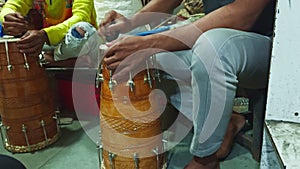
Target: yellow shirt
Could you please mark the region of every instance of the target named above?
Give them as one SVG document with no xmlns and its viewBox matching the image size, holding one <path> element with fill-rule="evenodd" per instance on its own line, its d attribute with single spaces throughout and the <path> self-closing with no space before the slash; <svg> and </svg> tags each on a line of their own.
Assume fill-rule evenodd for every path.
<svg viewBox="0 0 300 169">
<path fill-rule="evenodd" d="M 47 23 L 48 23 L 49 27 L 43 28 L 47 34 L 49 39 L 50 45 L 54 45 L 58 44 L 62 40 L 69 29 L 72 25 L 78 22 L 83 21 L 90 23 L 97 28 L 96 21 L 96 14 L 94 6 L 94 0 L 45 0 L 45 17 Z M 8 0 L 4 6 L 0 14 L 0 21 L 3 22 L 4 20 L 4 16 L 10 13 L 19 12 L 24 16 L 28 13 L 29 10 L 33 8 L 33 0 Z"/>
</svg>

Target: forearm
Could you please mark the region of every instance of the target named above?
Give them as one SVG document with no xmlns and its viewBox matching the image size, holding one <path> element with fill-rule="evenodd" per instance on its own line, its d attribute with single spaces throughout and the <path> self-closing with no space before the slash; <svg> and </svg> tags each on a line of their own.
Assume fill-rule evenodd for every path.
<svg viewBox="0 0 300 169">
<path fill-rule="evenodd" d="M 10 0 L 8 1 L 7 1 L 1 11 L 0 16 L 0 21 L 3 22 L 4 20 L 4 16 L 10 13 L 18 12 L 25 16 L 31 8 L 32 6 L 32 1 L 30 0 Z"/>
<path fill-rule="evenodd" d="M 249 31 L 257 19 L 260 14 L 266 6 L 271 0 L 237 0 L 230 4 L 216 10 L 212 12 L 201 18 L 193 23 L 186 26 L 154 35 L 149 35 L 148 39 L 152 46 L 152 48 L 159 48 L 164 50 L 171 51 L 183 50 L 191 48 L 200 35 L 205 32 L 212 29 L 217 28 L 228 28 L 246 31 Z"/>
<path fill-rule="evenodd" d="M 131 18 L 132 24 L 135 28 L 136 27 L 147 24 L 151 21 L 160 19 L 159 16 L 165 16 L 161 13 L 170 14 L 171 14 L 175 8 L 181 4 L 182 0 L 152 0 L 143 8 L 138 12 Z"/>
</svg>

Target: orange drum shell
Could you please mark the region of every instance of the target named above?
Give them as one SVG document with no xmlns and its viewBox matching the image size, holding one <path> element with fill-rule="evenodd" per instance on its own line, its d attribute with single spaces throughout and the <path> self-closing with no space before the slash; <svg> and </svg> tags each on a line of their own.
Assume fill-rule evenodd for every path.
<svg viewBox="0 0 300 169">
<path fill-rule="evenodd" d="M 123 96 L 127 96 L 132 100 L 138 100 L 147 98 L 151 91 L 152 90 L 149 85 L 148 82 L 144 81 L 145 76 L 147 75 L 147 71 L 145 70 L 142 71 L 138 73 L 134 76 L 132 78 L 135 84 L 134 88 L 134 92 L 131 92 L 130 89 L 125 82 L 118 84 L 113 88 L 113 92 L 110 91 L 109 87 L 109 83 L 108 83 L 110 79 L 109 74 L 109 70 L 105 67 L 107 66 L 103 65 L 103 74 L 104 82 L 102 83 L 101 90 L 103 91 L 102 93 L 102 97 L 105 99 L 110 99 L 112 96 L 113 93 L 114 97 L 114 98 L 123 97 Z M 150 73 L 152 72 L 151 68 L 150 70 L 149 69 Z M 154 87 L 154 83 L 152 83 L 153 88 Z"/>
<path fill-rule="evenodd" d="M 162 155 L 159 155 L 159 167 L 157 167 L 156 156 L 149 157 L 145 158 L 139 158 L 138 167 L 140 169 L 158 169 L 156 168 L 162 169 L 164 165 L 165 161 L 165 159 L 164 154 L 160 154 Z M 132 154 L 132 158 L 120 156 L 117 155 L 114 159 L 114 163 L 113 161 L 114 167 L 116 169 L 133 169 L 135 168 L 135 164 L 134 159 Z M 102 168 L 110 168 L 110 162 L 108 156 L 109 153 L 108 152 L 104 150 L 103 153 L 104 161 L 104 167 Z"/>
<path fill-rule="evenodd" d="M 151 101 L 149 95 L 152 90 L 147 82 L 144 82 L 144 77 L 147 72 L 143 71 L 137 74 L 133 79 L 135 84 L 134 88 L 134 92 L 131 92 L 129 87 L 124 83 L 115 85 L 112 91 L 109 88 L 109 75 L 108 70 L 104 68 L 103 73 L 104 80 L 101 85 L 100 108 L 100 124 L 103 148 L 105 150 L 103 155 L 105 168 L 110 168 L 110 164 L 107 151 L 111 152 L 117 155 L 114 159 L 114 166 L 116 169 L 131 168 L 135 168 L 135 164 L 133 158 L 133 153 L 138 153 L 141 158 L 139 158 L 139 169 L 152 169 L 163 168 L 163 161 L 164 154 L 160 155 L 160 166 L 157 168 L 156 157 L 152 150 L 156 148 L 162 149 L 161 123 L 160 120 L 157 106 L 158 102 Z"/>
</svg>

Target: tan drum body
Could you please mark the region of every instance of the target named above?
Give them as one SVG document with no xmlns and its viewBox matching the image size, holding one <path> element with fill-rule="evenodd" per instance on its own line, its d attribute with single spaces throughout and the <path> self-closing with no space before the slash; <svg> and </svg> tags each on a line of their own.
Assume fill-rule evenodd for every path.
<svg viewBox="0 0 300 169">
<path fill-rule="evenodd" d="M 150 101 L 149 95 L 152 89 L 149 87 L 148 83 L 144 82 L 144 76 L 146 75 L 146 71 L 141 72 L 134 77 L 133 80 L 135 84 L 133 93 L 125 83 L 115 85 L 112 90 L 109 87 L 109 83 L 110 77 L 107 69 L 103 68 L 103 77 L 104 81 L 101 85 L 100 108 L 100 120 L 101 134 L 103 149 L 103 157 L 102 168 L 111 168 L 112 166 L 116 169 L 134 169 L 138 166 L 139 169 L 152 169 L 163 168 L 164 162 L 164 155 L 161 154 L 162 150 L 161 124 L 158 112 L 157 111 L 157 102 L 153 101 Z M 114 154 L 113 162 L 110 158 L 109 153 Z M 137 164 L 134 159 L 134 154 L 136 154 L 138 158 Z M 153 151 L 155 148 L 160 153 L 156 155 Z"/>
<path fill-rule="evenodd" d="M 20 53 L 16 45 L 17 39 L 8 39 L 6 45 L 7 43 L 8 50 L 7 50 L 5 43 L 5 39 L 0 40 L 0 67 L 1 65 L 0 74 L 0 113 L 2 121 L 2 136 L 6 149 L 12 152 L 29 152 L 44 148 L 46 146 L 54 142 L 58 139 L 58 134 L 57 121 L 53 118 L 55 115 L 53 97 L 49 89 L 47 76 L 44 70 L 38 62 L 38 57 L 27 57 Z M 27 60 L 29 66 L 29 70 L 24 66 Z M 7 67 L 9 64 L 13 66 L 10 71 Z M 6 51 L 8 51 L 8 58 Z"/>
</svg>

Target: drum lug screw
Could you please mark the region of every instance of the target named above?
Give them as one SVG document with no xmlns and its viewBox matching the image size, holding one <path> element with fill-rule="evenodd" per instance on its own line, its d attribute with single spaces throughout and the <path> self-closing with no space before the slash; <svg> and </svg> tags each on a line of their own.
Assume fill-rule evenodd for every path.
<svg viewBox="0 0 300 169">
<path fill-rule="evenodd" d="M 146 59 L 147 73 L 147 77 L 146 78 L 150 88 L 152 88 L 152 82 L 149 68 L 148 62 Z M 144 79 L 145 81 L 145 78 Z"/>
<path fill-rule="evenodd" d="M 102 66 L 103 65 L 99 66 L 98 71 L 96 78 L 96 88 L 99 88 L 99 84 L 103 82 L 104 81 L 102 72 L 103 68 Z"/>
<path fill-rule="evenodd" d="M 109 89 L 112 91 L 114 87 L 117 83 L 116 81 L 112 79 L 112 70 L 109 71 L 110 76 L 109 85 Z"/>
<path fill-rule="evenodd" d="M 157 169 L 159 169 L 159 162 L 160 164 L 159 157 L 159 150 L 157 146 L 156 148 L 152 150 L 155 155 L 156 155 Z"/>
<path fill-rule="evenodd" d="M 135 83 L 134 82 L 132 79 L 132 75 L 130 71 L 129 73 L 129 80 L 127 82 L 126 86 L 129 86 L 131 92 L 134 92 Z"/>
<path fill-rule="evenodd" d="M 135 169 L 139 169 L 138 164 L 139 164 L 139 160 L 138 155 L 139 154 L 135 153 L 133 155 L 135 165 Z"/>
<path fill-rule="evenodd" d="M 27 61 L 27 57 L 25 53 L 23 53 L 24 61 L 25 61 L 24 68 L 28 70 L 29 70 L 30 67 Z"/>
<path fill-rule="evenodd" d="M 44 120 L 40 120 L 42 121 L 40 122 L 42 127 L 45 139 L 46 143 L 47 146 L 48 144 L 48 140 L 47 133 L 45 128 L 45 124 L 46 125 Z"/>
<path fill-rule="evenodd" d="M 28 147 L 29 151 L 31 151 L 31 146 L 30 146 L 27 134 L 27 129 L 25 125 L 23 123 L 22 126 L 22 131 L 24 134 L 25 140 Z"/>
<path fill-rule="evenodd" d="M 112 169 L 114 169 L 115 168 L 113 163 L 114 159 L 116 156 L 115 154 L 109 152 L 108 157 L 109 155 L 110 167 Z"/>
<path fill-rule="evenodd" d="M 103 161 L 103 147 L 100 143 L 99 145 L 99 142 L 97 142 L 97 150 L 99 163 L 100 169 Z"/>
</svg>

